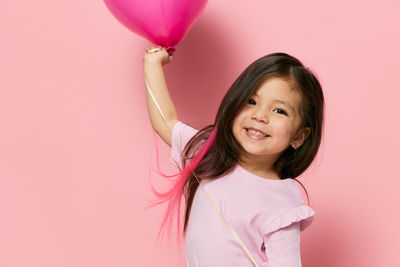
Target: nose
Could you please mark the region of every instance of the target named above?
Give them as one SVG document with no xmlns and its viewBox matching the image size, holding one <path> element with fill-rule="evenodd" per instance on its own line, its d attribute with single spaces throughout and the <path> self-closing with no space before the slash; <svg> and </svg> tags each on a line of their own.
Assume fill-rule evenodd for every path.
<svg viewBox="0 0 400 267">
<path fill-rule="evenodd" d="M 252 115 L 252 119 L 254 119 L 259 122 L 266 123 L 270 122 L 269 121 L 269 117 L 268 119 L 267 112 L 262 108 L 260 107 L 255 109 Z"/>
</svg>

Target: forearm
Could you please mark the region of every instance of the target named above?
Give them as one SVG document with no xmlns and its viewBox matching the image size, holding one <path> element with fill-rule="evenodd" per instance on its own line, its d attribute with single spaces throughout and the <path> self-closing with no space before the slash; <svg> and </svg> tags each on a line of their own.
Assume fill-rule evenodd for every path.
<svg viewBox="0 0 400 267">
<path fill-rule="evenodd" d="M 174 105 L 169 93 L 165 79 L 164 74 L 163 67 L 161 63 L 153 61 L 145 61 L 144 64 L 144 78 L 147 83 L 149 88 L 146 91 L 146 97 L 148 112 L 151 122 L 153 129 L 158 132 L 167 126 L 169 127 L 164 120 L 153 99 L 148 91 L 150 89 L 163 114 L 168 122 L 172 121 L 177 120 L 177 113 Z"/>
</svg>

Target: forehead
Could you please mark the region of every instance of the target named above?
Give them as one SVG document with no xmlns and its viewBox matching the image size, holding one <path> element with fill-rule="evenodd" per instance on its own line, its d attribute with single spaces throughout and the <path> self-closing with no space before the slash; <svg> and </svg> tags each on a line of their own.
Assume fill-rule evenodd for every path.
<svg viewBox="0 0 400 267">
<path fill-rule="evenodd" d="M 284 104 L 294 109 L 294 111 L 298 110 L 299 105 L 301 98 L 300 92 L 293 87 L 292 83 L 281 78 L 274 77 L 266 80 L 261 83 L 254 93 L 258 97 L 263 101 L 276 102 Z"/>
</svg>

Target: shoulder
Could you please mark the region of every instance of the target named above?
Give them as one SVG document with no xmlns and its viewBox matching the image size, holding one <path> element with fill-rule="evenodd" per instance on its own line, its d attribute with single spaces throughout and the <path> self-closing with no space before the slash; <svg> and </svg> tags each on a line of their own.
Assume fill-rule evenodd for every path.
<svg viewBox="0 0 400 267">
<path fill-rule="evenodd" d="M 183 150 L 188 142 L 198 131 L 198 130 L 185 123 L 181 121 L 177 120 L 177 121 L 171 123 L 171 125 L 173 124 L 172 128 L 171 141 L 171 162 L 174 164 L 178 164 L 178 166 L 182 167 L 181 162 L 180 163 L 182 156 L 181 154 Z"/>
<path fill-rule="evenodd" d="M 199 131 L 188 124 L 178 120 L 175 121 L 171 122 L 172 128 L 172 134 L 179 137 L 186 138 L 191 137 Z"/>
<path fill-rule="evenodd" d="M 306 205 L 301 194 L 298 184 L 295 180 L 288 178 L 291 180 L 283 181 L 275 181 L 268 183 L 258 183 L 258 186 L 250 186 L 244 183 L 242 185 L 242 196 L 248 198 L 242 200 L 242 204 L 236 203 L 237 205 L 252 204 L 247 210 L 252 213 L 251 221 L 258 230 L 265 235 L 273 232 L 285 227 L 289 226 L 294 223 L 299 222 L 301 231 L 305 230 L 312 222 L 316 212 L 310 207 Z M 259 182 L 257 179 L 255 182 Z"/>
<path fill-rule="evenodd" d="M 312 208 L 304 204 L 299 206 L 290 208 L 290 209 L 283 211 L 279 214 L 267 222 L 264 226 L 262 230 L 262 234 L 269 234 L 278 230 L 284 228 L 293 224 L 294 223 L 300 223 L 300 231 L 304 231 L 313 221 L 316 213 Z"/>
<path fill-rule="evenodd" d="M 199 130 L 198 130 L 187 124 L 181 121 L 177 120 L 174 124 L 172 130 L 171 139 L 171 143 L 172 147 L 176 146 L 179 150 L 183 150 L 187 143 Z"/>
<path fill-rule="evenodd" d="M 301 194 L 300 189 L 298 183 L 292 179 L 288 193 L 288 194 L 284 199 L 281 206 L 276 209 L 273 216 L 270 216 L 264 223 L 262 227 L 262 232 L 265 234 L 271 233 L 280 229 L 291 225 L 295 223 L 300 223 L 300 231 L 304 231 L 313 221 L 316 213 L 314 209 L 307 205 L 305 203 Z"/>
</svg>

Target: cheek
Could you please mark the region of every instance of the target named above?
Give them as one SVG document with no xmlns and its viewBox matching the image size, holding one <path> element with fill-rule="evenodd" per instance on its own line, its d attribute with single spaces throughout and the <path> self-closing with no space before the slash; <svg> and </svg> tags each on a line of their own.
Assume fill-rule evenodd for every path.
<svg viewBox="0 0 400 267">
<path fill-rule="evenodd" d="M 232 132 L 237 141 L 238 139 L 238 138 L 241 134 L 242 129 L 243 131 L 244 123 L 243 116 L 239 116 L 241 115 L 237 116 L 233 122 L 232 127 Z"/>
<path fill-rule="evenodd" d="M 274 132 L 276 136 L 277 134 L 282 137 L 289 138 L 291 137 L 292 133 L 292 126 L 286 121 L 280 121 L 275 123 Z"/>
<path fill-rule="evenodd" d="M 236 117 L 233 122 L 233 128 L 234 128 L 238 129 L 243 127 L 244 115 L 243 113 L 239 113 Z"/>
<path fill-rule="evenodd" d="M 240 120 L 236 119 L 235 119 L 232 126 L 232 131 L 234 135 L 237 135 L 239 132 L 241 128 L 241 124 Z"/>
</svg>

